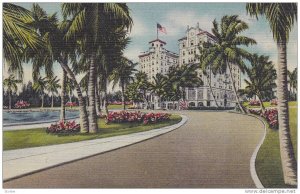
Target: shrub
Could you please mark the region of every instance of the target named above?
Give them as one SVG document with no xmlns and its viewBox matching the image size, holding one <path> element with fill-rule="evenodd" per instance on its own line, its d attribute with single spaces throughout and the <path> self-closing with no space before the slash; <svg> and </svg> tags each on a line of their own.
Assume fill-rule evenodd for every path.
<svg viewBox="0 0 300 194">
<path fill-rule="evenodd" d="M 109 114 L 106 118 L 106 124 L 113 123 L 133 122 L 141 123 L 143 122 L 144 124 L 161 122 L 162 121 L 169 120 L 169 119 L 171 115 L 166 113 L 143 113 L 139 111 L 135 112 L 122 111 L 118 112 L 109 112 Z"/>
<path fill-rule="evenodd" d="M 267 122 L 270 128 L 274 129 L 278 129 L 279 125 L 278 120 L 278 113 L 277 109 L 269 109 L 265 110 L 265 111 L 263 114 L 261 110 L 248 109 L 251 114 L 259 115 L 260 116 L 266 119 Z"/>
<path fill-rule="evenodd" d="M 46 133 L 56 134 L 67 133 L 78 133 L 80 130 L 80 126 L 78 123 L 77 125 L 75 121 L 62 121 L 62 120 L 57 123 L 49 125 L 51 126 L 46 128 Z"/>
<path fill-rule="evenodd" d="M 23 108 L 27 108 L 31 105 L 27 102 L 22 100 L 21 100 L 17 101 L 17 103 L 15 104 L 15 108 L 19 108 L 19 109 Z"/>
<path fill-rule="evenodd" d="M 250 100 L 249 103 L 250 106 L 260 106 L 260 101 L 258 100 Z"/>
<path fill-rule="evenodd" d="M 65 106 L 69 107 L 73 107 L 78 105 L 77 104 L 76 102 L 67 102 L 65 105 Z"/>
</svg>

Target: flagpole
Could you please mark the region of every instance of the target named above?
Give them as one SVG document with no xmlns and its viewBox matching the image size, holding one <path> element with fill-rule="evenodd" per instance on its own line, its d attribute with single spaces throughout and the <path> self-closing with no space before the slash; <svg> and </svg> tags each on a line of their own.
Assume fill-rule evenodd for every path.
<svg viewBox="0 0 300 194">
<path fill-rule="evenodd" d="M 157 40 L 158 38 L 158 27 L 156 27 L 157 31 Z"/>
</svg>

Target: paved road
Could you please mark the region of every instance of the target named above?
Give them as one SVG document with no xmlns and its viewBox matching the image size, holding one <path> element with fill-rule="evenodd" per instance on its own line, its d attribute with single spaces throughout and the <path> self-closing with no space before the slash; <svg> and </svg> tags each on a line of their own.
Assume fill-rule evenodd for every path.
<svg viewBox="0 0 300 194">
<path fill-rule="evenodd" d="M 258 120 L 252 117 L 230 113 L 220 112 L 192 112 L 185 112 L 190 120 L 183 126 L 176 130 L 161 136 L 117 150 L 78 161 L 53 168 L 4 183 L 4 188 L 251 188 L 255 187 L 250 174 L 250 158 L 256 146 L 263 135 L 263 124 Z"/>
</svg>

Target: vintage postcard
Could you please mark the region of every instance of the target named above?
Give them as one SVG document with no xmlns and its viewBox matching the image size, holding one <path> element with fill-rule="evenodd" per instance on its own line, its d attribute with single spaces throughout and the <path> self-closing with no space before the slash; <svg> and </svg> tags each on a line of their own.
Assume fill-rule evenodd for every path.
<svg viewBox="0 0 300 194">
<path fill-rule="evenodd" d="M 269 189 L 280 188 L 279 192 L 294 193 L 297 188 L 297 83 L 298 43 L 297 2 L 256 3 L 252 2 L 189 2 L 122 2 L 89 2 L 6 2 L 2 4 L 3 46 L 2 64 L 3 111 L 2 125 L 3 143 L 2 173 L 3 187 L 6 193 L 14 193 L 16 189 L 32 189 L 137 188 L 147 189 L 152 188 L 243 189 L 244 193 L 260 192 L 252 189 Z"/>
</svg>

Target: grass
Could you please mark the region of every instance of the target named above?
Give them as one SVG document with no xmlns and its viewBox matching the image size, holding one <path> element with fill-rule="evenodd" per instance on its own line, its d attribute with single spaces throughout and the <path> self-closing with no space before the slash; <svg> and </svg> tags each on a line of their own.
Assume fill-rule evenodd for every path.
<svg viewBox="0 0 300 194">
<path fill-rule="evenodd" d="M 251 108 L 260 108 L 260 106 L 251 106 L 250 107 L 249 102 L 245 102 L 244 101 L 243 106 Z M 276 107 L 276 105 L 271 105 L 270 102 L 263 102 L 263 103 L 266 108 L 269 107 Z M 291 101 L 287 103 L 290 105 L 288 106 L 297 106 L 297 101 Z"/>
<path fill-rule="evenodd" d="M 3 131 L 3 149 L 6 150 L 18 149 L 25 148 L 42 146 L 75 142 L 86 140 L 90 140 L 95 139 L 115 136 L 128 134 L 140 132 L 163 127 L 175 124 L 181 121 L 181 117 L 178 115 L 172 115 L 170 120 L 154 124 L 144 125 L 140 123 L 119 123 L 106 125 L 102 119 L 98 122 L 99 126 L 99 133 L 95 134 L 87 134 L 65 135 L 59 135 L 47 134 L 43 128 L 22 130 L 14 131 Z"/>
<path fill-rule="evenodd" d="M 285 184 L 283 178 L 283 174 L 281 165 L 278 130 L 274 130 L 269 128 L 267 128 L 266 138 L 263 144 L 258 153 L 256 160 L 256 169 L 258 176 L 265 188 L 287 188 L 291 186 Z M 290 122 L 289 120 L 292 142 L 296 158 L 297 158 L 297 106 L 296 108 L 297 102 L 289 102 L 289 110 Z"/>
</svg>

